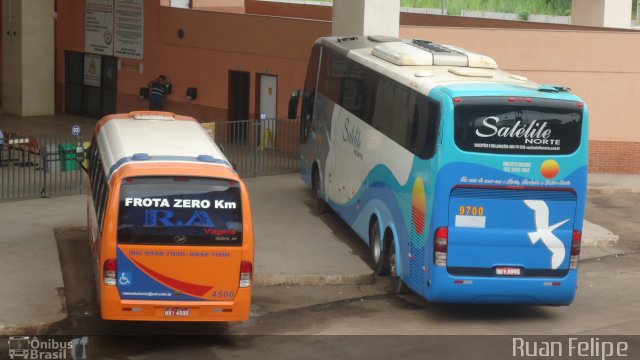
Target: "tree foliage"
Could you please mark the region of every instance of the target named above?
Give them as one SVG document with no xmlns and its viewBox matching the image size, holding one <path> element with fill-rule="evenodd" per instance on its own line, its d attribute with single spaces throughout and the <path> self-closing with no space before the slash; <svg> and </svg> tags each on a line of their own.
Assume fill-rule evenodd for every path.
<svg viewBox="0 0 640 360">
<path fill-rule="evenodd" d="M 446 0 L 447 13 L 450 15 L 460 15 L 462 10 L 480 11 L 514 13 L 519 14 L 523 13 L 547 15 L 556 15 L 563 16 L 570 15 L 572 0 Z M 401 0 L 401 6 L 405 7 L 428 8 L 440 8 L 442 4 L 442 0 Z"/>
</svg>

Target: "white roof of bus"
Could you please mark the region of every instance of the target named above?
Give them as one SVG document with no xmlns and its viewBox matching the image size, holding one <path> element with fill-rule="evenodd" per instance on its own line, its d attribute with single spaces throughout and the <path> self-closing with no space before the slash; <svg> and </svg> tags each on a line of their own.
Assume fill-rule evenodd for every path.
<svg viewBox="0 0 640 360">
<path fill-rule="evenodd" d="M 508 84 L 529 87 L 534 89 L 540 86 L 524 77 L 508 73 L 498 69 L 497 65 L 493 59 L 454 46 L 433 44 L 437 46 L 460 52 L 465 55 L 466 66 L 463 62 L 459 66 L 447 65 L 437 65 L 437 53 L 433 54 L 429 52 L 411 44 L 408 40 L 397 39 L 393 41 L 386 40 L 381 42 L 371 41 L 372 38 L 353 41 L 346 41 L 333 37 L 321 39 L 322 43 L 347 53 L 347 57 L 424 94 L 428 94 L 435 87 L 445 85 L 472 83 L 487 83 Z M 453 65 L 461 59 L 450 57 L 447 61 Z M 436 63 L 436 65 L 425 65 L 423 64 Z M 421 52 L 426 56 L 420 56 Z"/>
<path fill-rule="evenodd" d="M 105 170 L 108 176 L 118 162 L 123 163 L 128 160 L 137 161 L 131 158 L 136 154 L 146 154 L 152 158 L 143 162 L 185 161 L 203 163 L 196 158 L 202 155 L 207 155 L 228 167 L 228 161 L 220 149 L 197 121 L 191 118 L 159 113 L 153 114 L 141 112 L 135 113 L 111 115 L 103 121 L 103 125 L 99 127 L 97 139 L 103 159 Z"/>
</svg>

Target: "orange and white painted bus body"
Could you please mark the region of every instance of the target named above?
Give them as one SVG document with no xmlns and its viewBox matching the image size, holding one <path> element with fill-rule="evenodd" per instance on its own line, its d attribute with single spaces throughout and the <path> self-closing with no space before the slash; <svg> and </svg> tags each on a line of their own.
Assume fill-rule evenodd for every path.
<svg viewBox="0 0 640 360">
<path fill-rule="evenodd" d="M 97 124 L 90 152 L 88 225 L 102 319 L 148 321 L 243 321 L 249 318 L 251 301 L 254 254 L 254 235 L 250 201 L 247 189 L 216 144 L 195 119 L 162 112 L 135 112 L 107 116 Z"/>
</svg>

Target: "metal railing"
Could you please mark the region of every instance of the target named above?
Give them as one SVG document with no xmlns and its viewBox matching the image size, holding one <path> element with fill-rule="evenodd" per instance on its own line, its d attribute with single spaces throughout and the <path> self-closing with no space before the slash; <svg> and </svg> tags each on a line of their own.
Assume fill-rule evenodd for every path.
<svg viewBox="0 0 640 360">
<path fill-rule="evenodd" d="M 290 119 L 279 119 L 228 121 L 202 124 L 222 149 L 227 157 L 241 177 L 254 177 L 298 171 L 300 166 L 299 149 L 299 121 Z"/>
<path fill-rule="evenodd" d="M 84 192 L 85 175 L 77 159 L 82 157 L 82 151 L 88 144 L 83 143 L 81 138 L 73 136 L 23 136 L 5 131 L 4 138 L 0 138 L 0 201 L 5 201 L 44 197 L 80 194 Z M 298 171 L 300 166 L 298 137 L 299 131 L 299 121 L 286 119 L 267 119 L 261 120 L 226 121 L 202 124 L 218 144 L 241 177 L 254 177 Z"/>
<path fill-rule="evenodd" d="M 84 191 L 84 174 L 77 160 L 77 151 L 82 151 L 82 140 L 76 137 L 68 136 L 21 136 L 15 133 L 5 133 L 4 137 L 0 139 L 0 201 L 78 194 Z"/>
</svg>

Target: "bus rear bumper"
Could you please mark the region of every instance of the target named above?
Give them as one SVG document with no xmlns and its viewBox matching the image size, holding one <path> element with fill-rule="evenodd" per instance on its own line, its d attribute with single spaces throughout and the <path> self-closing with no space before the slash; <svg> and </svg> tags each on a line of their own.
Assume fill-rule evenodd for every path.
<svg viewBox="0 0 640 360">
<path fill-rule="evenodd" d="M 104 320 L 137 321 L 205 322 L 235 322 L 248 320 L 250 315 L 251 293 L 246 296 L 241 296 L 242 292 L 240 290 L 234 301 L 166 301 L 144 300 L 123 300 L 117 299 L 113 300 L 103 299 L 101 310 L 101 315 Z"/>
<path fill-rule="evenodd" d="M 447 273 L 446 269 L 435 269 L 430 285 L 423 295 L 430 301 L 452 303 L 503 304 L 565 305 L 569 305 L 575 298 L 577 286 L 577 270 L 571 270 L 565 277 L 559 278 L 485 277 L 453 276 Z"/>
</svg>

